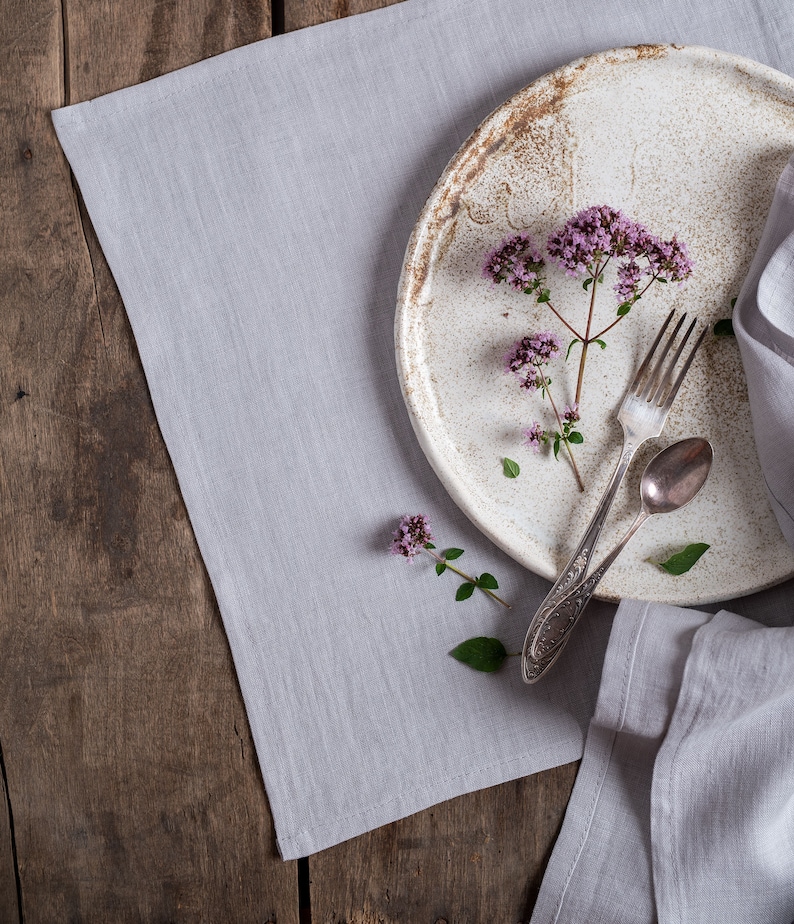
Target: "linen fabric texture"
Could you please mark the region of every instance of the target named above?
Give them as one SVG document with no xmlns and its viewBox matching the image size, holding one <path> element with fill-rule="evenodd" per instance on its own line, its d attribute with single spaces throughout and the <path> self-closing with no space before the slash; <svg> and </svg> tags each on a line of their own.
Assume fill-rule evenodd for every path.
<svg viewBox="0 0 794 924">
<path fill-rule="evenodd" d="M 528 689 L 516 667 L 485 678 L 447 657 L 453 645 L 472 635 L 496 635 L 515 651 L 549 584 L 516 564 L 487 541 L 453 506 L 418 448 L 399 392 L 393 354 L 393 317 L 401 259 L 421 206 L 450 157 L 486 114 L 535 78 L 575 58 L 609 47 L 651 42 L 709 45 L 794 73 L 794 22 L 788 3 L 718 3 L 707 9 L 679 0 L 639 8 L 626 0 L 604 0 L 595 16 L 583 0 L 543 6 L 512 0 L 410 0 L 385 9 L 259 42 L 132 88 L 53 113 L 55 125 L 128 312 L 159 422 L 219 605 L 239 679 L 284 859 L 317 851 L 443 800 L 579 758 L 593 713 L 614 606 L 594 603 L 565 651 L 567 667 Z M 439 546 L 463 546 L 470 569 L 497 574 L 501 595 L 515 604 L 509 613 L 480 593 L 458 605 L 448 574 L 436 578 L 429 556 L 411 563 L 387 556 L 390 534 L 401 514 L 429 513 Z M 754 597 L 752 617 L 775 624 L 788 612 L 789 589 Z"/>
</svg>

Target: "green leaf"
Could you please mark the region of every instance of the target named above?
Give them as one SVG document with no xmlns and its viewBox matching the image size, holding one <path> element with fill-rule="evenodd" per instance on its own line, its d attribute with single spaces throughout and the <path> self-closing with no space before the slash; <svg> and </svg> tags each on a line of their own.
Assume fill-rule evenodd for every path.
<svg viewBox="0 0 794 924">
<path fill-rule="evenodd" d="M 688 545 L 681 551 L 673 555 L 666 562 L 656 562 L 660 567 L 672 575 L 680 575 L 689 571 L 700 558 L 710 547 L 707 543 L 694 543 Z"/>
<path fill-rule="evenodd" d="M 656 281 L 660 282 L 661 283 L 667 284 L 668 282 L 667 278 L 663 277 L 664 276 L 659 276 Z"/>
<path fill-rule="evenodd" d="M 544 303 L 550 301 L 550 290 L 544 289 L 538 297 L 537 300 L 538 303 Z"/>
<path fill-rule="evenodd" d="M 570 342 L 566 354 L 566 360 L 568 359 L 570 354 L 571 350 L 575 344 L 581 342 L 577 337 Z"/>
<path fill-rule="evenodd" d="M 470 582 L 465 582 L 458 587 L 456 594 L 456 601 L 462 601 L 471 597 L 475 589 L 475 584 Z"/>
<path fill-rule="evenodd" d="M 733 297 L 730 301 L 730 306 L 732 310 L 735 306 L 738 299 L 738 297 Z"/>
<path fill-rule="evenodd" d="M 434 549 L 437 547 L 431 542 L 429 542 L 425 544 L 424 548 L 429 549 Z"/>
<path fill-rule="evenodd" d="M 604 279 L 604 277 L 603 273 L 601 273 L 598 278 L 598 282 L 601 283 L 603 283 Z"/>
<path fill-rule="evenodd" d="M 435 568 L 437 575 L 441 575 L 447 568 L 446 564 L 442 562 L 437 562 Z"/>
<path fill-rule="evenodd" d="M 496 590 L 499 586 L 495 577 L 489 573 L 482 573 L 476 582 L 478 587 L 491 590 Z"/>
<path fill-rule="evenodd" d="M 618 306 L 617 313 L 618 317 L 622 317 L 629 313 L 632 306 L 630 302 L 625 302 Z"/>
<path fill-rule="evenodd" d="M 503 461 L 503 472 L 506 477 L 511 478 L 516 478 L 520 473 L 520 467 L 515 461 L 505 457 Z"/>
<path fill-rule="evenodd" d="M 727 318 L 717 321 L 714 326 L 713 330 L 714 336 L 735 336 L 734 327 L 733 329 L 732 319 Z"/>
<path fill-rule="evenodd" d="M 464 554 L 464 550 L 457 548 L 451 548 L 446 550 L 443 554 L 444 558 L 449 561 L 454 560 L 460 558 Z"/>
<path fill-rule="evenodd" d="M 584 443 L 584 437 L 579 431 L 573 431 L 568 434 L 568 440 L 570 443 L 578 445 Z"/>
<path fill-rule="evenodd" d="M 476 670 L 483 672 L 494 672 L 502 665 L 508 654 L 504 646 L 498 639 L 486 637 L 474 637 L 460 644 L 450 652 L 451 656 Z"/>
<path fill-rule="evenodd" d="M 594 342 L 599 345 L 602 350 L 606 349 L 607 345 L 606 342 L 600 339 L 596 339 L 592 342 Z"/>
<path fill-rule="evenodd" d="M 560 445 L 560 439 L 561 439 L 559 434 L 555 434 L 555 437 L 553 447 L 553 452 L 556 459 L 559 453 Z"/>
<path fill-rule="evenodd" d="M 590 278 L 585 279 L 583 283 L 583 287 L 586 292 L 594 281 L 592 277 L 588 277 Z"/>
</svg>

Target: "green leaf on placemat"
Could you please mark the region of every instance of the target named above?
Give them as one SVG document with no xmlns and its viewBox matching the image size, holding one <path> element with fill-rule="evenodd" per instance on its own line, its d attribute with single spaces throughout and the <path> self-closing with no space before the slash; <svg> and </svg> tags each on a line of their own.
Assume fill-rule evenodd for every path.
<svg viewBox="0 0 794 924">
<path fill-rule="evenodd" d="M 451 548 L 446 550 L 443 554 L 444 558 L 449 561 L 455 560 L 459 558 L 464 554 L 464 550 L 457 548 Z"/>
<path fill-rule="evenodd" d="M 714 336 L 735 336 L 734 327 L 733 329 L 732 319 L 727 318 L 717 321 L 714 325 L 713 330 Z"/>
<path fill-rule="evenodd" d="M 471 597 L 474 591 L 476 584 L 469 582 L 465 582 L 458 587 L 455 597 L 456 601 L 462 601 Z"/>
<path fill-rule="evenodd" d="M 491 590 L 496 590 L 499 586 L 495 577 L 489 573 L 482 573 L 476 581 L 476 586 Z"/>
<path fill-rule="evenodd" d="M 451 656 L 464 663 L 476 670 L 483 672 L 492 672 L 498 669 L 508 655 L 504 646 L 498 639 L 487 637 L 475 637 L 463 642 L 450 652 Z"/>
<path fill-rule="evenodd" d="M 664 570 L 673 575 L 680 575 L 689 571 L 700 558 L 710 547 L 707 543 L 694 543 L 688 545 L 681 551 L 673 555 L 666 562 L 655 562 Z"/>
</svg>

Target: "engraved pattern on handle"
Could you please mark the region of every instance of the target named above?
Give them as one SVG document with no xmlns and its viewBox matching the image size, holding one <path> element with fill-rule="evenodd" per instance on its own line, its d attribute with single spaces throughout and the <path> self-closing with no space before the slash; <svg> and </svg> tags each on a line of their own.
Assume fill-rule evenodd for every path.
<svg viewBox="0 0 794 924">
<path fill-rule="evenodd" d="M 531 672 L 528 663 L 530 659 L 537 660 L 539 656 L 536 650 L 536 640 L 539 632 L 548 617 L 562 600 L 570 594 L 585 578 L 592 555 L 616 495 L 636 451 L 643 441 L 635 442 L 626 436 L 621 456 L 606 489 L 580 542 L 557 580 L 542 603 L 532 620 L 528 629 L 522 653 L 522 662 L 526 680 Z"/>
</svg>

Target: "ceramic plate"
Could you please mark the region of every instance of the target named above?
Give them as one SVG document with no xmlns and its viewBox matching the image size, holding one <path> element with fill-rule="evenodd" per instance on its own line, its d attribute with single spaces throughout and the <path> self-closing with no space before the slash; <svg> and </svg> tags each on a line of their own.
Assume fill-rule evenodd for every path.
<svg viewBox="0 0 794 924">
<path fill-rule="evenodd" d="M 794 148 L 794 80 L 755 62 L 700 47 L 645 46 L 610 51 L 585 58 L 539 79 L 496 110 L 465 143 L 442 174 L 416 225 L 404 261 L 396 317 L 396 350 L 402 389 L 421 446 L 452 498 L 487 536 L 528 568 L 550 579 L 557 576 L 588 522 L 619 455 L 622 430 L 614 417 L 626 386 L 659 325 L 673 307 L 709 325 L 728 316 L 758 242 L 778 178 Z M 696 435 L 710 439 L 716 459 L 707 487 L 688 508 L 650 520 L 600 584 L 603 598 L 633 597 L 685 605 L 726 599 L 768 586 L 794 575 L 794 555 L 783 539 L 767 501 L 754 446 L 744 377 L 736 339 L 708 334 L 659 439 L 645 445 L 634 462 L 601 539 L 597 561 L 619 539 L 639 508 L 639 477 L 650 455 L 679 438 Z M 524 230 L 541 243 L 579 209 L 598 204 L 612 204 L 667 240 L 675 233 L 686 242 L 697 268 L 685 287 L 656 284 L 606 338 L 607 349 L 590 348 L 582 402 L 585 443 L 575 450 L 587 491 L 579 493 L 567 460 L 534 455 L 522 445 L 521 430 L 537 419 L 548 421 L 549 404 L 519 389 L 514 378 L 503 373 L 503 356 L 514 340 L 539 329 L 566 333 L 544 304 L 481 277 L 484 255 L 506 236 Z M 582 327 L 588 304 L 580 282 L 548 268 L 554 306 Z M 711 548 L 689 573 L 673 578 L 652 563 L 693 542 L 707 542 Z M 550 366 L 555 398 L 562 404 L 572 401 L 578 359 Z M 612 279 L 600 287 L 595 320 L 603 328 L 616 314 Z M 520 476 L 511 480 L 502 473 L 505 456 L 520 463 Z"/>
</svg>

